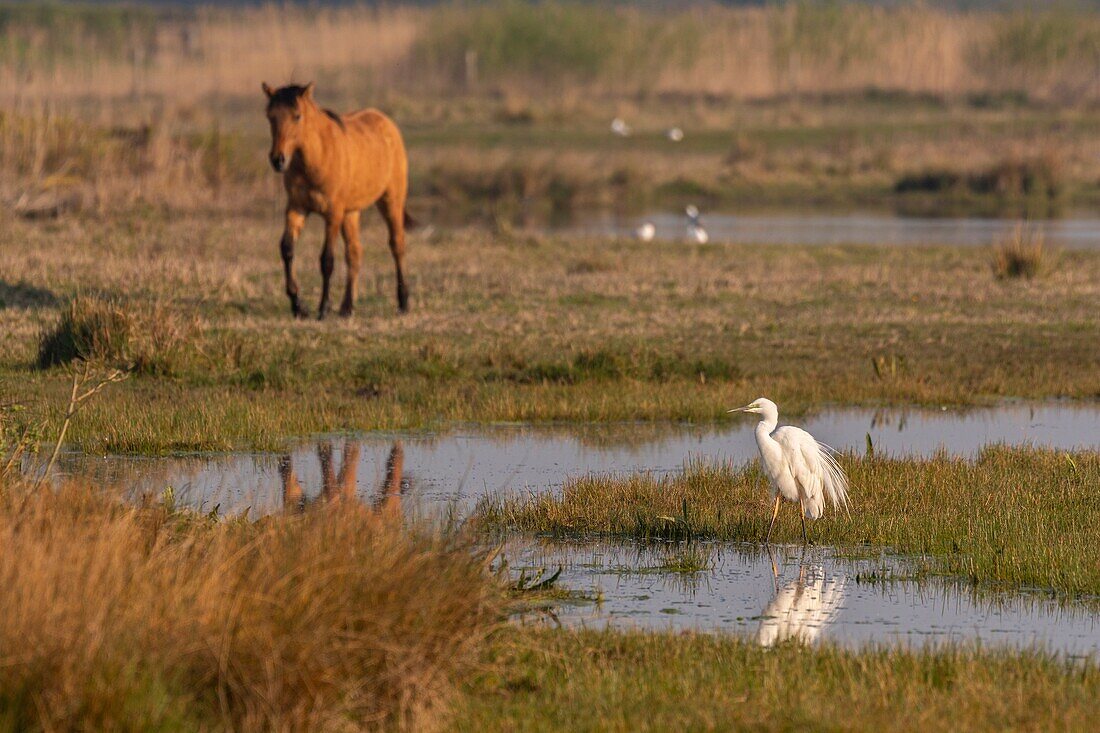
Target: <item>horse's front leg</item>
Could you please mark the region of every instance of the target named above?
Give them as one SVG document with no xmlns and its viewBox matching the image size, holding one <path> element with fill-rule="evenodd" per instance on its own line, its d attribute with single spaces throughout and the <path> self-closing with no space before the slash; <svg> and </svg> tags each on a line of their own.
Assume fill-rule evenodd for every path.
<svg viewBox="0 0 1100 733">
<path fill-rule="evenodd" d="M 304 212 L 289 208 L 286 210 L 284 231 L 280 244 L 280 250 L 284 266 L 286 293 L 290 301 L 292 312 L 295 317 L 302 318 L 306 317 L 306 311 L 300 305 L 298 284 L 294 274 L 293 262 L 295 245 L 304 225 L 306 216 Z"/>
<path fill-rule="evenodd" d="M 347 212 L 342 224 L 342 232 L 345 243 L 345 257 L 347 270 L 345 294 L 340 310 L 340 316 L 352 316 L 356 299 L 358 276 L 361 264 L 362 251 L 359 234 L 360 211 Z"/>
<path fill-rule="evenodd" d="M 325 219 L 325 236 L 320 258 L 320 266 L 322 277 L 322 292 L 318 310 L 318 320 L 324 319 L 328 310 L 330 292 L 331 278 L 334 268 L 334 254 L 336 241 L 339 235 L 343 217 L 342 213 L 330 212 Z"/>
</svg>

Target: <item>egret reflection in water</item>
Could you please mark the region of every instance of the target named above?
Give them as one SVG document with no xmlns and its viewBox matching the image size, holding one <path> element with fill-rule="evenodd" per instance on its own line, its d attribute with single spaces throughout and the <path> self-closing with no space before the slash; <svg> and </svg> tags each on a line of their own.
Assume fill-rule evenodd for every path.
<svg viewBox="0 0 1100 733">
<path fill-rule="evenodd" d="M 797 575 L 781 587 L 774 555 L 769 551 L 775 584 L 775 594 L 762 613 L 756 641 L 764 647 L 769 647 L 791 640 L 804 644 L 812 644 L 818 639 L 824 629 L 835 620 L 844 596 L 845 577 L 826 574 L 824 566 L 817 563 L 807 563 L 803 556 Z"/>
<path fill-rule="evenodd" d="M 312 498 L 306 496 L 294 467 L 294 458 L 289 454 L 280 456 L 279 471 L 282 487 L 284 510 L 291 513 L 303 511 L 313 504 L 358 503 L 357 482 L 361 443 L 355 440 L 348 440 L 344 443 L 339 469 L 335 468 L 332 441 L 323 441 L 315 447 L 321 470 L 321 492 Z M 404 448 L 401 441 L 394 441 L 386 462 L 385 475 L 374 500 L 369 506 L 371 512 L 384 521 L 399 521 L 402 515 L 402 495 L 407 485 L 404 479 Z"/>
</svg>

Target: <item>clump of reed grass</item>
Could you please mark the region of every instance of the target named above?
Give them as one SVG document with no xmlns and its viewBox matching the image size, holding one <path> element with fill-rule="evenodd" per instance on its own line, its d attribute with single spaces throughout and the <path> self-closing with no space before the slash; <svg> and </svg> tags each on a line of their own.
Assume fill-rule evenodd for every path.
<svg viewBox="0 0 1100 733">
<path fill-rule="evenodd" d="M 192 330 L 170 309 L 160 304 L 146 305 L 140 308 L 117 301 L 90 296 L 78 296 L 62 307 L 58 322 L 40 333 L 36 362 L 39 368 L 44 369 L 77 361 L 95 362 L 141 374 L 171 374 L 176 359 Z"/>
<path fill-rule="evenodd" d="M 1047 265 L 1049 258 L 1042 233 L 1020 225 L 1011 234 L 992 245 L 991 266 L 996 279 L 1031 279 L 1041 274 Z"/>
<path fill-rule="evenodd" d="M 276 516 L 254 524 L 176 512 L 168 502 L 126 506 L 99 490 L 66 484 L 56 491 L 32 491 L 0 485 L 0 579 L 6 591 L 0 597 L 0 720 L 13 729 L 64 730 L 351 730 L 387 728 L 422 729 L 439 725 L 461 676 L 471 670 L 483 642 L 499 616 L 500 589 L 484 570 L 484 560 L 459 536 L 386 526 L 360 507 L 335 505 L 299 516 Z"/>
</svg>

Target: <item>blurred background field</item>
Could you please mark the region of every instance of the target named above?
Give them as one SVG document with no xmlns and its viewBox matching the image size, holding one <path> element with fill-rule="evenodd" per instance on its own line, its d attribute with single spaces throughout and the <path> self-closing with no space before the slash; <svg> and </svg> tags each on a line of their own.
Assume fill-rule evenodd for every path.
<svg viewBox="0 0 1100 733">
<path fill-rule="evenodd" d="M 408 137 L 416 206 L 439 217 L 563 217 L 588 208 L 644 209 L 694 202 L 716 208 L 798 205 L 882 207 L 905 212 L 1052 215 L 1100 199 L 1095 108 L 1100 99 L 1100 17 L 1093 4 L 792 2 L 745 6 L 698 3 L 604 4 L 494 0 L 484 3 L 251 5 L 10 3 L 0 8 L 0 198 L 30 216 L 140 204 L 177 208 L 269 210 L 276 207 L 278 184 L 266 166 L 267 133 L 258 83 L 317 82 L 320 101 L 342 112 L 371 104 L 393 115 Z M 619 116 L 634 130 L 629 137 L 612 136 L 608 124 Z M 673 126 L 686 132 L 682 143 L 666 139 Z"/>
</svg>

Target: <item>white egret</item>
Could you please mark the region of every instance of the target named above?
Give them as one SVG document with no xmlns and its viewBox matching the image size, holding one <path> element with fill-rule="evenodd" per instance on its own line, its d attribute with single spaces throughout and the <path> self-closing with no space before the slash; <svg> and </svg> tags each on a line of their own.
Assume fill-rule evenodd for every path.
<svg viewBox="0 0 1100 733">
<path fill-rule="evenodd" d="M 688 239 L 699 244 L 706 244 L 709 240 L 709 235 L 701 223 L 699 209 L 693 205 L 688 205 L 685 209 L 685 213 L 688 219 L 687 230 Z"/>
<path fill-rule="evenodd" d="M 684 138 L 684 134 L 682 129 L 678 127 L 672 127 L 666 131 L 666 135 L 667 139 L 673 142 L 681 142 Z"/>
<path fill-rule="evenodd" d="M 616 117 L 611 121 L 611 131 L 615 134 L 621 137 L 626 137 L 631 135 L 632 130 L 622 118 Z"/>
<path fill-rule="evenodd" d="M 651 242 L 655 238 L 656 232 L 656 227 L 652 222 L 646 221 L 635 230 L 636 237 L 643 242 Z"/>
<path fill-rule="evenodd" d="M 833 456 L 835 451 L 800 428 L 789 426 L 778 427 L 778 408 L 773 402 L 765 398 L 760 398 L 747 405 L 727 412 L 759 413 L 763 417 L 754 430 L 762 466 L 770 481 L 770 495 L 774 500 L 774 510 L 765 540 L 768 544 L 778 513 L 781 499 L 800 503 L 803 541 L 808 542 L 805 520 L 821 518 L 826 499 L 832 504 L 834 511 L 842 507 L 847 511 L 848 503 L 848 481 Z"/>
</svg>

